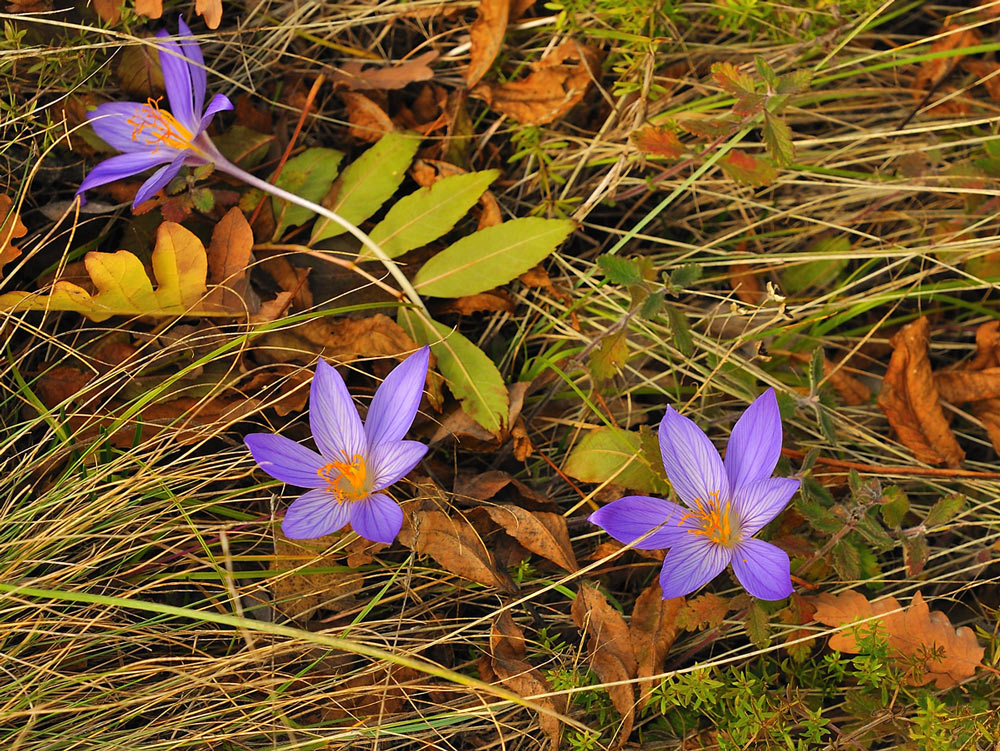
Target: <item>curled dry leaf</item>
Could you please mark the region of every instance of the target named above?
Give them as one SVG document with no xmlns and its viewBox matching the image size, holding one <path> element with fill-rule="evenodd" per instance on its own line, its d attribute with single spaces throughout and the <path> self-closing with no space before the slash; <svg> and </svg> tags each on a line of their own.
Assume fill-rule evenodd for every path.
<svg viewBox="0 0 1000 751">
<path fill-rule="evenodd" d="M 741 596 L 729 599 L 709 593 L 687 600 L 677 615 L 677 626 L 688 631 L 693 631 L 705 628 L 718 628 L 729 612 L 745 606 L 747 602 L 745 598 Z"/>
<path fill-rule="evenodd" d="M 838 632 L 830 638 L 829 648 L 852 654 L 860 652 L 856 637 L 859 628 L 863 634 L 875 629 L 887 640 L 890 651 L 900 663 L 912 685 L 922 686 L 933 680 L 939 689 L 951 688 L 966 679 L 973 677 L 986 651 L 980 646 L 973 631 L 967 627 L 954 628 L 943 611 L 930 611 L 919 590 L 914 596 L 909 607 L 904 609 L 893 596 L 872 603 L 860 593 L 852 590 L 837 595 L 823 594 L 811 599 L 817 621 L 831 627 L 841 627 L 858 621 L 867 620 L 863 625 Z"/>
<path fill-rule="evenodd" d="M 482 99 L 494 110 L 510 116 L 525 125 L 539 125 L 549 123 L 568 113 L 582 99 L 593 80 L 600 56 L 596 50 L 584 44 L 570 40 L 561 44 L 532 66 L 534 70 L 525 79 L 502 84 L 480 83 L 471 90 L 470 95 Z M 576 60 L 576 64 L 566 64 L 566 60 Z"/>
<path fill-rule="evenodd" d="M 500 572 L 478 533 L 464 517 L 458 514 L 449 515 L 437 510 L 418 510 L 408 515 L 399 534 L 400 542 L 418 554 L 428 555 L 446 570 L 463 578 L 506 592 L 512 592 L 516 589 L 505 573 Z"/>
<path fill-rule="evenodd" d="M 744 303 L 751 305 L 760 305 L 766 300 L 767 294 L 759 275 L 754 272 L 754 266 L 738 263 L 729 266 L 729 283 L 738 299 Z"/>
<path fill-rule="evenodd" d="M 0 273 L 5 265 L 21 255 L 21 250 L 12 244 L 13 240 L 24 236 L 27 231 L 26 226 L 22 223 L 12 200 L 8 195 L 0 193 Z"/>
<path fill-rule="evenodd" d="M 630 633 L 623 616 L 608 603 L 604 595 L 598 589 L 582 582 L 571 608 L 572 617 L 577 626 L 589 636 L 587 647 L 592 668 L 603 683 L 619 683 L 608 687 L 609 695 L 613 704 L 623 718 L 613 748 L 619 747 L 627 741 L 634 723 L 635 703 L 634 689 L 628 684 L 620 683 L 635 678 L 637 671 L 637 663 Z"/>
<path fill-rule="evenodd" d="M 677 616 L 685 601 L 683 597 L 678 598 L 662 599 L 662 590 L 658 582 L 654 582 L 641 593 L 635 603 L 629 625 L 630 636 L 637 663 L 637 676 L 639 680 L 640 696 L 640 704 L 645 703 L 652 691 L 659 683 L 651 678 L 662 671 L 665 659 L 678 633 Z"/>
<path fill-rule="evenodd" d="M 374 143 L 387 133 L 395 130 L 395 126 L 385 111 L 376 103 L 364 95 L 348 91 L 344 91 L 339 94 L 346 104 L 348 117 L 351 126 L 349 130 L 350 135 L 356 139 Z"/>
<path fill-rule="evenodd" d="M 470 62 L 465 76 L 467 88 L 474 86 L 487 71 L 500 50 L 507 26 L 511 0 L 480 0 L 477 12 L 477 17 L 470 29 Z"/>
<path fill-rule="evenodd" d="M 893 351 L 878 399 L 878 404 L 903 444 L 912 451 L 918 460 L 931 464 L 945 464 L 950 467 L 958 467 L 964 458 L 964 454 L 949 426 L 948 421 L 941 406 L 928 355 L 928 336 L 929 324 L 926 317 L 921 317 L 898 331 L 890 340 Z"/>
<path fill-rule="evenodd" d="M 331 77 L 335 89 L 348 89 L 357 91 L 370 90 L 389 90 L 402 88 L 411 83 L 430 80 L 435 74 L 429 66 L 438 56 L 437 52 L 432 50 L 416 57 L 401 61 L 397 64 L 385 66 L 379 65 L 366 65 L 359 62 L 349 62 L 333 70 Z"/>
<path fill-rule="evenodd" d="M 527 510 L 517 505 L 489 506 L 482 507 L 493 521 L 500 526 L 526 549 L 554 563 L 569 572 L 574 572 L 579 568 L 571 545 L 565 518 L 559 514 Z"/>
<path fill-rule="evenodd" d="M 483 680 L 498 679 L 503 685 L 535 703 L 561 714 L 566 712 L 566 702 L 564 697 L 556 698 L 552 697 L 532 698 L 537 695 L 550 692 L 551 688 L 542 673 L 526 661 L 526 651 L 523 630 L 516 624 L 507 610 L 493 620 L 490 636 L 491 655 L 479 666 Z M 562 724 L 553 716 L 543 713 L 538 713 L 539 726 L 548 738 L 550 751 L 558 751 Z"/>
</svg>

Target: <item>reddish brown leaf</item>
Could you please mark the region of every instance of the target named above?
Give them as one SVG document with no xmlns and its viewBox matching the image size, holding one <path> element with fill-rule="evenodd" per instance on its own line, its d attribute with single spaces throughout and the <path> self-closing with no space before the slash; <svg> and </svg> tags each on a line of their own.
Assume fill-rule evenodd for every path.
<svg viewBox="0 0 1000 751">
<path fill-rule="evenodd" d="M 12 244 L 13 240 L 24 236 L 27 232 L 26 226 L 22 223 L 12 200 L 8 195 L 0 193 L 0 273 L 5 265 L 21 255 L 21 250 Z"/>
<path fill-rule="evenodd" d="M 777 177 L 777 171 L 773 163 L 765 156 L 755 156 L 739 150 L 731 150 L 717 164 L 734 180 L 754 186 L 763 186 L 770 185 Z"/>
<path fill-rule="evenodd" d="M 848 372 L 842 363 L 836 364 L 824 357 L 823 367 L 825 375 L 830 383 L 837 391 L 848 405 L 855 406 L 867 403 L 871 396 L 871 391 L 867 386 Z"/>
<path fill-rule="evenodd" d="M 879 405 L 903 444 L 920 460 L 930 464 L 944 464 L 957 468 L 965 456 L 950 428 L 940 403 L 927 352 L 929 323 L 925 316 L 901 328 L 890 340 L 893 351 L 878 400 Z"/>
<path fill-rule="evenodd" d="M 386 133 L 396 129 L 387 113 L 373 101 L 364 95 L 343 90 L 340 94 L 347 107 L 348 118 L 351 125 L 349 132 L 351 136 L 363 141 L 373 142 L 377 141 Z"/>
<path fill-rule="evenodd" d="M 729 271 L 729 283 L 738 299 L 747 304 L 754 305 L 761 304 L 766 298 L 766 292 L 758 274 L 753 273 L 755 267 L 749 264 L 730 264 Z"/>
<path fill-rule="evenodd" d="M 720 626 L 726 615 L 738 605 L 734 600 L 726 599 L 710 593 L 706 593 L 687 601 L 685 605 L 681 608 L 676 618 L 677 626 L 688 631 L 693 631 L 705 628 L 716 628 Z"/>
<path fill-rule="evenodd" d="M 683 147 L 676 134 L 672 129 L 650 125 L 635 133 L 631 137 L 637 148 L 648 155 L 676 159 L 682 155 Z"/>
<path fill-rule="evenodd" d="M 249 288 L 248 274 L 253 244 L 253 232 L 239 207 L 232 207 L 214 227 L 210 244 L 207 249 L 208 283 L 217 286 L 208 293 L 207 301 L 229 310 L 240 312 L 248 310 L 251 314 L 259 301 Z"/>
<path fill-rule="evenodd" d="M 559 514 L 544 512 L 530 511 L 514 505 L 495 506 L 487 505 L 482 509 L 512 537 L 528 550 L 554 563 L 569 572 L 575 572 L 578 567 L 570 541 L 565 518 Z"/>
<path fill-rule="evenodd" d="M 990 399 L 1000 398 L 1000 366 L 976 371 L 966 370 L 942 371 L 934 374 L 934 382 L 941 399 L 956 405 Z"/>
<path fill-rule="evenodd" d="M 900 663 L 912 685 L 922 686 L 933 680 L 939 689 L 951 688 L 966 679 L 973 677 L 985 653 L 972 630 L 967 627 L 954 628 L 945 614 L 939 611 L 930 611 L 920 592 L 915 594 L 909 607 L 903 609 L 895 598 L 891 597 L 872 603 L 858 592 L 848 591 L 838 595 L 822 594 L 812 600 L 816 608 L 816 620 L 828 626 L 839 627 L 870 618 L 860 627 L 863 634 L 876 629 L 887 639 L 890 651 Z M 856 629 L 844 629 L 830 638 L 830 648 L 851 654 L 860 652 L 855 635 Z"/>
<path fill-rule="evenodd" d="M 678 633 L 677 616 L 685 601 L 683 597 L 667 599 L 662 598 L 662 589 L 658 582 L 654 582 L 641 593 L 635 603 L 630 621 L 630 636 L 637 663 L 637 676 L 639 680 L 640 696 L 640 704 L 645 703 L 651 692 L 659 684 L 650 677 L 662 672 L 665 659 Z"/>
<path fill-rule="evenodd" d="M 929 91 L 939 84 L 961 59 L 961 55 L 931 59 L 922 63 L 915 76 L 913 84 L 913 88 L 917 90 L 917 96 L 922 96 L 921 92 Z M 979 35 L 972 29 L 962 29 L 959 25 L 947 24 L 942 27 L 941 33 L 945 35 L 936 40 L 932 45 L 931 52 L 936 53 L 959 49 L 975 45 L 979 42 Z"/>
<path fill-rule="evenodd" d="M 448 301 L 435 310 L 446 313 L 455 313 L 465 316 L 486 312 L 493 313 L 497 312 L 513 314 L 515 310 L 515 303 L 509 293 L 502 289 L 495 289 L 469 296 L 462 297 Z"/>
<path fill-rule="evenodd" d="M 438 52 L 432 50 L 416 57 L 401 61 L 393 65 L 374 65 L 357 62 L 348 62 L 333 71 L 331 78 L 335 89 L 348 89 L 357 91 L 372 90 L 386 90 L 399 89 L 415 82 L 426 81 L 433 78 L 434 72 L 428 65 L 438 57 Z"/>
<path fill-rule="evenodd" d="M 121 20 L 121 11 L 124 4 L 121 0 L 93 0 L 93 7 L 100 19 L 106 22 L 110 25 L 115 25 Z"/>
<path fill-rule="evenodd" d="M 135 11 L 137 15 L 153 19 L 159 19 L 163 14 L 162 0 L 136 0 L 135 5 Z"/>
<path fill-rule="evenodd" d="M 470 29 L 470 62 L 465 76 L 467 88 L 474 86 L 487 71 L 499 52 L 507 28 L 510 5 L 510 0 L 480 0 L 477 12 L 477 17 Z"/>
</svg>

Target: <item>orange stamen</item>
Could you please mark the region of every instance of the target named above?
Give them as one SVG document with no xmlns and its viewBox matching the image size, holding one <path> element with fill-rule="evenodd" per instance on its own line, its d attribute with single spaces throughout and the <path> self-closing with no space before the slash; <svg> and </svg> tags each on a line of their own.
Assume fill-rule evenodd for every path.
<svg viewBox="0 0 1000 751">
<path fill-rule="evenodd" d="M 154 154 L 161 144 L 177 150 L 192 149 L 195 136 L 170 113 L 159 108 L 160 97 L 156 99 L 148 98 L 147 104 L 139 106 L 132 118 L 125 121 L 134 127 L 130 138 L 136 142 L 141 142 L 153 147 Z"/>
<path fill-rule="evenodd" d="M 355 501 L 368 495 L 370 491 L 367 467 L 363 457 L 356 453 L 350 460 L 340 461 L 334 461 L 327 464 L 317 470 L 317 474 L 328 483 L 327 491 L 334 495 L 339 503 Z"/>
<path fill-rule="evenodd" d="M 734 520 L 730 502 L 721 503 L 719 491 L 710 492 L 711 499 L 706 505 L 700 497 L 692 500 L 697 509 L 684 515 L 678 524 L 693 518 L 700 521 L 700 528 L 687 530 L 692 534 L 704 535 L 713 543 L 730 547 L 739 542 L 741 534 L 738 524 L 738 520 Z"/>
</svg>

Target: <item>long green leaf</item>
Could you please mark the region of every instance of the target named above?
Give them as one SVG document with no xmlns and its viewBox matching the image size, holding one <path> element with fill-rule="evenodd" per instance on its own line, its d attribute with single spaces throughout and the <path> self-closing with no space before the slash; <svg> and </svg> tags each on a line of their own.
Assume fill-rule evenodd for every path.
<svg viewBox="0 0 1000 751">
<path fill-rule="evenodd" d="M 486 189 L 499 175 L 499 170 L 487 170 L 444 178 L 428 187 L 422 188 L 396 202 L 382 221 L 377 224 L 370 233 L 370 238 L 391 257 L 397 257 L 410 250 L 427 244 L 446 234 L 469 211 Z"/>
<path fill-rule="evenodd" d="M 639 492 L 664 494 L 669 487 L 640 459 L 641 439 L 640 434 L 616 428 L 601 427 L 586 433 L 574 447 L 564 464 L 563 471 L 570 476 L 581 481 L 595 483 L 611 482 Z"/>
<path fill-rule="evenodd" d="M 527 217 L 513 220 L 481 230 L 459 240 L 433 257 L 420 269 L 414 280 L 414 287 L 423 295 L 434 297 L 460 297 L 478 293 L 506 283 L 532 268 L 556 249 L 574 229 L 572 221 Z"/>
<path fill-rule="evenodd" d="M 416 312 L 400 307 L 399 314 L 399 323 L 416 342 L 429 345 L 437 360 L 437 365 L 452 393 L 461 401 L 463 410 L 487 430 L 496 434 L 507 420 L 509 412 L 509 396 L 503 378 L 490 358 L 464 336 L 449 327 L 427 318 Z"/>
<path fill-rule="evenodd" d="M 328 207 L 334 212 L 353 224 L 357 225 L 375 213 L 396 191 L 402 182 L 408 167 L 412 161 L 420 144 L 420 137 L 413 134 L 398 132 L 389 132 L 347 167 L 333 186 L 333 202 Z M 314 224 L 311 243 L 336 236 L 346 231 L 342 226 L 321 217 Z"/>
<path fill-rule="evenodd" d="M 339 166 L 344 153 L 331 149 L 317 147 L 307 149 L 297 156 L 287 161 L 274 183 L 275 185 L 310 201 L 317 203 L 326 195 L 337 175 Z M 277 224 L 276 235 L 282 234 L 286 228 L 303 224 L 313 216 L 313 212 L 305 208 L 274 197 L 272 203 Z"/>
</svg>

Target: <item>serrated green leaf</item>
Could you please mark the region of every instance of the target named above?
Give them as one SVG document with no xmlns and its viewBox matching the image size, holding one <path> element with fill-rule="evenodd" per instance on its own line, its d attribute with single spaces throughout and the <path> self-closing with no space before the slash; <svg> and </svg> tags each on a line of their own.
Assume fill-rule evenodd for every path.
<svg viewBox="0 0 1000 751">
<path fill-rule="evenodd" d="M 771 642 L 769 614 L 757 599 L 753 599 L 748 609 L 744 624 L 747 635 L 753 644 L 760 649 L 765 649 Z"/>
<path fill-rule="evenodd" d="M 598 347 L 591 352 L 589 363 L 589 369 L 594 380 L 599 383 L 603 383 L 618 374 L 628 358 L 628 345 L 624 329 L 604 338 Z"/>
<path fill-rule="evenodd" d="M 785 74 L 779 77 L 775 91 L 780 94 L 794 94 L 808 89 L 811 83 L 813 75 L 811 71 L 807 70 L 801 70 Z"/>
<path fill-rule="evenodd" d="M 563 470 L 567 474 L 581 481 L 600 484 L 607 481 L 644 493 L 667 494 L 670 487 L 662 481 L 641 458 L 640 434 L 620 429 L 601 427 L 584 434 L 573 448 L 566 460 Z"/>
<path fill-rule="evenodd" d="M 835 533 L 843 529 L 843 521 L 838 517 L 815 501 L 809 498 L 805 494 L 801 494 L 796 501 L 796 508 L 806 520 L 816 531 L 827 534 Z"/>
<path fill-rule="evenodd" d="M 845 538 L 836 542 L 831 549 L 831 561 L 835 570 L 842 579 L 848 581 L 856 581 L 862 579 L 862 564 L 861 555 L 858 548 Z"/>
<path fill-rule="evenodd" d="M 669 282 L 672 289 L 683 290 L 687 289 L 701 278 L 703 274 L 703 270 L 701 266 L 697 264 L 686 264 L 675 269 L 670 273 Z"/>
<path fill-rule="evenodd" d="M 892 549 L 895 545 L 894 541 L 882 527 L 877 520 L 868 514 L 864 514 L 858 518 L 856 529 L 858 533 L 868 542 L 877 549 L 884 552 Z"/>
<path fill-rule="evenodd" d="M 925 534 L 919 533 L 914 536 L 903 538 L 903 547 L 904 561 L 907 570 L 907 574 L 912 577 L 920 574 L 923 570 L 927 561 L 929 552 Z"/>
<path fill-rule="evenodd" d="M 286 162 L 279 175 L 273 182 L 276 186 L 305 199 L 317 203 L 326 195 L 337 175 L 339 165 L 343 157 L 343 153 L 332 149 L 316 147 L 307 149 L 302 153 Z M 272 204 L 277 227 L 275 233 L 278 237 L 289 227 L 298 226 L 310 220 L 315 215 L 311 210 L 276 197 L 272 197 Z"/>
<path fill-rule="evenodd" d="M 880 510 L 884 523 L 890 528 L 898 528 L 901 524 L 903 519 L 910 508 L 910 501 L 902 489 L 897 486 L 890 486 L 883 491 Z"/>
<path fill-rule="evenodd" d="M 664 298 L 662 293 L 654 293 L 648 295 L 643 302 L 639 311 L 639 316 L 644 319 L 649 320 L 653 319 L 660 314 L 664 305 Z"/>
<path fill-rule="evenodd" d="M 770 185 L 777 177 L 777 171 L 774 165 L 767 157 L 750 155 L 745 152 L 732 150 L 716 163 L 734 180 L 754 186 L 763 186 Z"/>
<path fill-rule="evenodd" d="M 712 63 L 711 70 L 712 76 L 718 85 L 726 91 L 736 96 L 754 91 L 754 81 L 748 74 L 741 71 L 731 64 L 724 62 Z"/>
<path fill-rule="evenodd" d="M 629 286 L 639 284 L 643 281 L 642 270 L 636 260 L 613 255 L 603 255 L 596 259 L 606 278 L 612 283 Z"/>
<path fill-rule="evenodd" d="M 415 248 L 424 246 L 445 234 L 468 212 L 487 188 L 499 175 L 499 170 L 487 170 L 443 178 L 428 187 L 421 188 L 396 202 L 382 221 L 377 224 L 368 235 L 393 259 Z"/>
<path fill-rule="evenodd" d="M 672 305 L 667 307 L 667 313 L 674 344 L 683 355 L 690 357 L 694 351 L 694 344 L 686 316 L 679 308 Z"/>
<path fill-rule="evenodd" d="M 778 84 L 778 78 L 770 64 L 763 57 L 756 57 L 754 61 L 757 72 L 768 86 L 772 90 L 776 88 Z"/>
<path fill-rule="evenodd" d="M 461 297 L 478 293 L 506 283 L 535 266 L 556 249 L 574 229 L 572 221 L 529 217 L 513 220 L 481 230 L 459 240 L 433 257 L 420 269 L 414 280 L 414 286 L 420 294 L 432 297 Z"/>
<path fill-rule="evenodd" d="M 345 168 L 343 173 L 326 196 L 324 205 L 356 226 L 374 214 L 399 188 L 420 144 L 420 138 L 412 133 L 389 132 Z M 339 235 L 346 231 L 342 226 L 320 216 L 313 227 L 311 239 L 313 243 Z"/>
<path fill-rule="evenodd" d="M 792 164 L 794 157 L 794 149 L 792 141 L 792 133 L 788 125 L 779 117 L 765 110 L 764 117 L 763 135 L 767 149 L 771 157 L 778 166 L 786 167 Z"/>
<path fill-rule="evenodd" d="M 444 377 L 448 388 L 461 403 L 464 411 L 485 429 L 495 434 L 507 423 L 509 412 L 509 393 L 502 376 L 490 358 L 460 333 L 436 321 L 423 319 L 415 312 L 405 308 L 399 308 L 398 321 L 402 327 L 417 343 L 429 345 L 437 360 L 438 369 Z"/>
<path fill-rule="evenodd" d="M 928 513 L 923 525 L 930 528 L 946 524 L 961 512 L 966 503 L 966 499 L 964 495 L 960 494 L 953 494 L 940 499 L 935 504 Z"/>
</svg>

